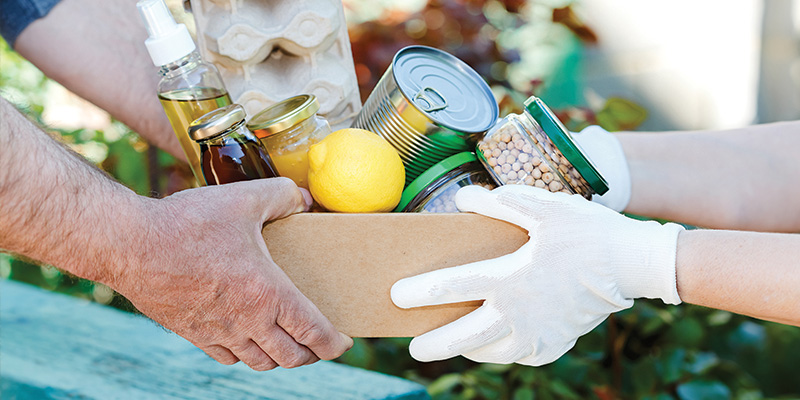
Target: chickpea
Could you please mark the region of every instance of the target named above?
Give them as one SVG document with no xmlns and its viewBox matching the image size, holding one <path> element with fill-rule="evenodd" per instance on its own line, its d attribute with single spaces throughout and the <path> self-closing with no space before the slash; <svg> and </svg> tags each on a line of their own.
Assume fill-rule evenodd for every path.
<svg viewBox="0 0 800 400">
<path fill-rule="evenodd" d="M 517 162 L 516 162 L 512 164 L 512 170 L 516 172 L 516 171 L 520 171 L 522 167 L 521 163 Z"/>
<path fill-rule="evenodd" d="M 540 188 L 544 188 L 546 187 L 545 183 L 541 180 L 536 180 L 534 184 L 535 187 Z"/>
</svg>

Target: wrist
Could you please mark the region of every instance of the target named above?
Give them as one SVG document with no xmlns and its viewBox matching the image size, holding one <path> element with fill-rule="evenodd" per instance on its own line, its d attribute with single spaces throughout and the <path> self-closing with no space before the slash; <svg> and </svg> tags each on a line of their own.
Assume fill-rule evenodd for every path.
<svg viewBox="0 0 800 400">
<path fill-rule="evenodd" d="M 623 297 L 630 299 L 643 298 L 660 299 L 668 304 L 680 304 L 681 300 L 677 290 L 676 269 L 677 244 L 679 233 L 685 229 L 680 225 L 672 223 L 661 225 L 655 221 L 635 221 L 634 228 L 628 227 L 624 238 L 620 241 L 621 246 L 616 255 L 616 282 Z"/>
<path fill-rule="evenodd" d="M 132 280 L 131 276 L 134 272 L 131 267 L 138 265 L 145 252 L 151 250 L 141 244 L 148 242 L 148 237 L 151 233 L 151 228 L 149 222 L 157 200 L 138 195 L 126 188 L 121 188 L 113 196 L 109 196 L 104 202 L 104 208 L 107 212 L 98 213 L 101 220 L 96 221 L 96 226 L 86 226 L 91 231 L 86 235 L 92 239 L 86 242 L 86 256 L 84 260 L 80 260 L 82 276 L 90 280 L 100 282 L 118 290 L 124 283 Z"/>
</svg>

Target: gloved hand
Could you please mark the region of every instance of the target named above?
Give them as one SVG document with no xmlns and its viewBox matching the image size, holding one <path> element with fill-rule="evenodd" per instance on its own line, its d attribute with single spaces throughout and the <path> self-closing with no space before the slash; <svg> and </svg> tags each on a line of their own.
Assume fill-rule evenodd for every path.
<svg viewBox="0 0 800 400">
<path fill-rule="evenodd" d="M 410 345 L 410 354 L 419 361 L 435 361 L 461 355 L 476 362 L 513 363 L 539 366 L 556 360 L 574 345 L 578 337 L 591 331 L 611 313 L 631 307 L 635 298 L 658 298 L 669 304 L 681 303 L 676 286 L 676 250 L 678 233 L 683 229 L 680 225 L 633 220 L 579 196 L 557 193 L 522 185 L 506 185 L 492 191 L 476 186 L 463 187 L 455 196 L 459 210 L 475 212 L 513 223 L 529 231 L 531 240 L 514 253 L 498 258 L 430 272 L 396 282 L 391 289 L 392 301 L 400 307 L 407 308 L 485 299 L 481 307 L 456 321 L 415 338 Z"/>
<path fill-rule="evenodd" d="M 626 208 L 630 200 L 631 192 L 631 180 L 628 164 L 620 142 L 615 136 L 599 126 L 592 125 L 577 133 L 573 133 L 572 137 L 597 168 L 602 176 L 606 179 L 609 185 L 609 190 L 602 196 L 594 194 L 591 200 L 621 213 Z"/>
</svg>

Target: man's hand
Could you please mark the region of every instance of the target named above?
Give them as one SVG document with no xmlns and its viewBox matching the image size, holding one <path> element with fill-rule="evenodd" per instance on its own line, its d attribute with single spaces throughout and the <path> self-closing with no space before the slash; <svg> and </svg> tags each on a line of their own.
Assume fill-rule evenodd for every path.
<svg viewBox="0 0 800 400">
<path fill-rule="evenodd" d="M 352 346 L 352 340 L 339 332 L 295 286 L 272 260 L 261 233 L 262 223 L 307 210 L 310 203 L 310 195 L 303 193 L 288 178 L 274 178 L 186 190 L 161 200 L 150 200 L 145 213 L 149 216 L 138 225 L 144 235 L 129 253 L 126 267 L 109 284 L 129 299 L 139 310 L 167 328 L 182 336 L 222 364 L 232 364 L 240 360 L 256 370 L 268 370 L 279 366 L 291 368 L 313 363 L 319 359 L 333 360 Z"/>
<path fill-rule="evenodd" d="M 682 226 L 633 220 L 576 195 L 556 193 L 523 185 L 506 185 L 490 192 L 478 186 L 466 186 L 456 193 L 456 202 L 459 210 L 476 212 L 513 223 L 529 231 L 531 240 L 515 252 L 499 258 L 435 271 L 398 281 L 392 288 L 392 300 L 400 307 L 406 308 L 478 300 L 486 300 L 480 308 L 454 322 L 415 338 L 410 345 L 411 356 L 421 361 L 439 360 L 461 355 L 478 362 L 517 363 L 539 366 L 556 360 L 574 345 L 578 337 L 592 330 L 611 313 L 633 306 L 633 298 L 659 298 L 667 303 L 676 304 L 681 302 L 676 289 L 676 241 Z"/>
</svg>

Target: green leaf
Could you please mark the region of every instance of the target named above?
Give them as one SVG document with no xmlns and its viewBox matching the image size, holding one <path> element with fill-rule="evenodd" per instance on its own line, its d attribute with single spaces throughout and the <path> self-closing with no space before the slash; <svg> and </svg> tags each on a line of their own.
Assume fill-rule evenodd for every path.
<svg viewBox="0 0 800 400">
<path fill-rule="evenodd" d="M 461 375 L 456 373 L 452 373 L 443 375 L 437 379 L 427 386 L 427 390 L 431 396 L 439 396 L 452 391 L 462 383 Z"/>
<path fill-rule="evenodd" d="M 721 382 L 715 381 L 694 381 L 678 385 L 678 386 L 676 391 L 680 400 L 726 400 L 731 398 L 731 392 L 729 388 Z"/>
<path fill-rule="evenodd" d="M 531 388 L 523 387 L 522 388 L 518 388 L 514 391 L 513 396 L 513 400 L 534 400 L 535 398 L 535 394 Z"/>
</svg>

